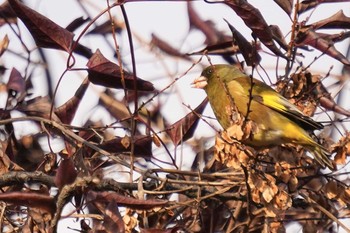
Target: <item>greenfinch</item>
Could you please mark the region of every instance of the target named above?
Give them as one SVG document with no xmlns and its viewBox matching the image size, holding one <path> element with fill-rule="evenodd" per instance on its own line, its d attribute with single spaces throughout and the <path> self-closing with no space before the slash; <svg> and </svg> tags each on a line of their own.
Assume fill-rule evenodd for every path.
<svg viewBox="0 0 350 233">
<path fill-rule="evenodd" d="M 214 113 L 218 121 L 224 129 L 228 129 L 232 123 L 232 115 L 226 111 L 233 111 L 231 107 L 233 103 L 240 114 L 253 122 L 256 128 L 250 137 L 244 140 L 243 143 L 254 148 L 258 148 L 275 146 L 287 143 L 291 143 L 302 146 L 310 152 L 318 163 L 324 168 L 326 166 L 332 170 L 336 170 L 333 164 L 327 155 L 328 153 L 325 148 L 312 139 L 308 132 L 313 130 L 322 129 L 323 125 L 313 120 L 309 117 L 305 115 L 295 106 L 268 85 L 241 72 L 238 67 L 225 64 L 219 64 L 210 66 L 204 69 L 200 77 L 194 80 L 193 87 L 197 88 L 201 88 L 205 90 Z"/>
</svg>

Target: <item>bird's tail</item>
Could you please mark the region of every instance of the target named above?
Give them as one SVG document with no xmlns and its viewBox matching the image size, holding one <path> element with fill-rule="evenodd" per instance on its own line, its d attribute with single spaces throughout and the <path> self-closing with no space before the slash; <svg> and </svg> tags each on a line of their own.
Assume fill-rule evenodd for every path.
<svg viewBox="0 0 350 233">
<path fill-rule="evenodd" d="M 318 144 L 316 144 L 312 149 L 313 154 L 314 158 L 323 168 L 328 167 L 329 169 L 333 171 L 336 170 L 336 166 L 335 165 L 329 157 L 329 153 L 325 148 Z"/>
</svg>

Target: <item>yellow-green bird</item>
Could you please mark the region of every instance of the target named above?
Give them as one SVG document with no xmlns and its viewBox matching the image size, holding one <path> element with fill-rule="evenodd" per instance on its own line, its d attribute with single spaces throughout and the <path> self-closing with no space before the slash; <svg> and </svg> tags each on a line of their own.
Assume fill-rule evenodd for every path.
<svg viewBox="0 0 350 233">
<path fill-rule="evenodd" d="M 210 66 L 204 69 L 200 77 L 193 82 L 194 88 L 201 88 L 205 90 L 214 113 L 218 121 L 224 129 L 230 128 L 231 121 L 231 115 L 227 113 L 227 106 L 231 106 L 232 100 L 240 113 L 256 124 L 257 129 L 250 138 L 245 140 L 244 143 L 253 147 L 269 147 L 286 143 L 292 143 L 303 146 L 312 153 L 315 159 L 323 168 L 326 166 L 332 170 L 336 169 L 327 155 L 328 153 L 326 149 L 312 139 L 307 131 L 322 129 L 323 125 L 306 116 L 285 98 L 265 83 L 250 77 L 242 72 L 235 66 L 224 64 L 219 64 Z M 249 113 L 247 113 L 249 105 Z"/>
</svg>

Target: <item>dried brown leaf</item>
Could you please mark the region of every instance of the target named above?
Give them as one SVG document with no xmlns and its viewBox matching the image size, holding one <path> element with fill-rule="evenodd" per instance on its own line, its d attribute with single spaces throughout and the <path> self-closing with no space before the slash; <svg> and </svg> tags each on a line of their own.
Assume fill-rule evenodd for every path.
<svg viewBox="0 0 350 233">
<path fill-rule="evenodd" d="M 93 34 L 104 35 L 112 33 L 116 33 L 120 34 L 125 26 L 124 25 L 124 24 L 120 22 L 113 18 L 113 22 L 112 22 L 109 20 L 106 21 L 99 25 L 98 25 L 86 34 L 88 35 Z M 114 31 L 113 29 L 114 26 Z"/>
<path fill-rule="evenodd" d="M 191 61 L 191 60 L 187 55 L 180 52 L 179 49 L 173 47 L 168 43 L 157 36 L 153 33 L 152 32 L 151 37 L 152 37 L 151 42 L 152 45 L 158 48 L 165 53 L 171 56 L 178 57 L 186 60 Z"/>
<path fill-rule="evenodd" d="M 199 115 L 203 112 L 208 102 L 207 98 L 202 101 L 202 103 L 197 106 L 194 110 L 173 124 L 169 126 L 167 126 L 167 130 L 166 131 L 169 136 L 171 139 L 174 145 L 178 145 L 182 142 L 183 142 L 192 137 L 200 119 Z"/>
<path fill-rule="evenodd" d="M 111 153 L 130 153 L 131 147 L 131 143 L 135 143 L 134 144 L 134 156 L 139 157 L 148 158 L 153 155 L 152 154 L 152 141 L 153 141 L 151 136 L 140 135 L 136 135 L 131 138 L 127 139 L 129 137 L 117 137 L 113 139 L 104 142 L 99 145 L 100 148 L 105 150 Z M 131 139 L 135 140 L 132 142 Z"/>
<path fill-rule="evenodd" d="M 299 47 L 304 46 L 306 45 L 311 46 L 324 53 L 338 60 L 344 64 L 346 65 L 350 65 L 350 61 L 334 47 L 334 41 L 330 40 L 329 41 L 328 35 L 323 34 L 315 32 L 312 28 L 307 27 L 300 29 L 296 37 L 295 44 L 295 45 Z"/>
<path fill-rule="evenodd" d="M 332 200 L 332 199 L 336 199 L 341 195 L 344 190 L 344 188 L 338 184 L 338 182 L 331 180 L 323 187 L 323 191 L 324 191 L 326 197 Z"/>
<path fill-rule="evenodd" d="M 17 16 L 15 12 L 12 9 L 8 1 L 4 1 L 0 6 L 0 26 L 2 26 L 7 23 L 13 24 L 17 23 Z"/>
<path fill-rule="evenodd" d="M 131 232 L 136 228 L 138 224 L 138 220 L 137 219 L 134 215 L 134 211 L 130 209 L 127 208 L 126 211 L 125 216 L 124 214 L 123 219 L 127 232 Z M 142 232 L 142 229 L 141 230 Z"/>
<path fill-rule="evenodd" d="M 244 133 L 242 129 L 242 126 L 237 124 L 233 124 L 235 125 L 231 125 L 226 131 L 227 131 L 227 135 L 229 139 L 231 139 L 229 142 L 232 141 L 233 143 L 232 139 L 233 139 L 239 141 L 241 141 L 243 139 Z"/>
<path fill-rule="evenodd" d="M 269 27 L 271 31 L 273 39 L 280 45 L 283 49 L 288 50 L 289 46 L 285 39 L 285 38 L 283 34 L 278 25 L 269 25 Z"/>
<path fill-rule="evenodd" d="M 217 32 L 212 26 L 212 25 L 205 21 L 201 19 L 197 13 L 194 9 L 192 4 L 191 1 L 188 1 L 187 4 L 187 8 L 189 20 L 190 28 L 196 28 L 200 30 L 206 37 L 206 43 L 209 44 L 214 44 L 218 43 L 219 39 Z"/>
<path fill-rule="evenodd" d="M 239 47 L 238 46 L 234 44 L 234 43 L 231 39 L 228 41 L 226 41 L 211 45 L 206 46 L 205 48 L 198 51 L 192 52 L 193 53 L 188 53 L 188 55 L 200 55 L 204 54 L 213 55 L 223 55 L 221 56 L 228 55 L 233 55 L 239 53 L 240 53 Z"/>
<path fill-rule="evenodd" d="M 73 158 L 66 158 L 61 161 L 56 173 L 54 181 L 57 187 L 61 190 L 61 188 L 65 186 L 65 185 L 72 184 L 75 180 L 78 174 L 75 168 L 75 165 L 73 160 L 71 159 Z"/>
<path fill-rule="evenodd" d="M 280 188 L 279 191 L 275 197 L 274 204 L 277 209 L 281 210 L 285 210 L 289 209 L 292 205 L 292 200 L 289 194 L 284 190 Z"/>
<path fill-rule="evenodd" d="M 2 40 L 0 42 L 0 58 L 7 49 L 9 44 L 9 39 L 7 35 L 7 33 Z"/>
<path fill-rule="evenodd" d="M 276 4 L 278 4 L 290 17 L 290 15 L 292 11 L 293 4 L 293 0 L 274 0 Z"/>
<path fill-rule="evenodd" d="M 341 196 L 341 200 L 348 205 L 350 204 L 350 188 L 346 188 L 343 192 Z"/>
<path fill-rule="evenodd" d="M 47 195 L 31 192 L 19 192 L 14 192 L 0 193 L 0 200 L 9 203 L 19 206 L 25 206 L 29 207 L 38 208 L 47 211 L 52 214 L 55 212 L 56 208 L 56 203 L 54 197 Z"/>
<path fill-rule="evenodd" d="M 242 138 L 244 134 L 242 130 L 242 126 L 237 124 L 233 124 L 233 125 L 216 137 L 214 155 L 216 160 L 224 164 L 228 167 L 232 167 L 235 169 L 242 169 L 242 165 L 247 167 L 250 161 L 250 157 L 248 156 L 247 151 L 243 149 L 240 143 L 238 138 Z"/>
<path fill-rule="evenodd" d="M 130 111 L 129 113 L 128 109 L 123 102 L 116 99 L 113 97 L 111 92 L 107 90 L 106 92 L 102 93 L 100 93 L 100 96 L 99 103 L 106 108 L 107 111 L 115 118 L 123 124 L 127 126 L 130 125 L 124 120 L 127 120 L 131 118 Z"/>
<path fill-rule="evenodd" d="M 2 141 L 0 141 L 0 174 L 2 174 L 6 173 L 10 170 L 11 164 L 12 163 L 6 152 L 7 144 L 6 142 Z"/>
<path fill-rule="evenodd" d="M 334 160 L 336 164 L 346 164 L 347 155 L 348 157 L 350 154 L 350 134 L 348 133 L 346 133 L 337 143 L 332 146 L 333 147 L 332 151 L 337 153 L 335 154 Z"/>
<path fill-rule="evenodd" d="M 52 119 L 53 121 L 60 122 L 60 119 L 53 113 L 51 117 L 50 116 L 51 103 L 49 98 L 48 96 L 42 97 L 41 96 L 32 99 L 28 101 L 24 104 L 19 105 L 16 109 L 30 116 L 37 116 L 42 117 L 48 119 Z"/>
<path fill-rule="evenodd" d="M 349 29 L 350 27 L 350 18 L 345 15 L 342 9 L 335 14 L 330 17 L 316 22 L 311 24 L 311 26 L 315 29 Z"/>
<path fill-rule="evenodd" d="M 167 206 L 169 201 L 165 200 L 158 200 L 152 199 L 146 200 L 136 199 L 132 197 L 125 196 L 117 193 L 109 192 L 96 192 L 90 191 L 89 194 L 91 197 L 91 199 L 94 199 L 98 201 L 109 202 L 114 202 L 118 204 L 118 205 L 141 210 L 149 210 L 158 207 Z"/>
<path fill-rule="evenodd" d="M 73 119 L 81 101 L 86 92 L 87 89 L 89 85 L 89 80 L 86 78 L 77 90 L 72 98 L 71 98 L 65 103 L 56 109 L 55 108 L 55 113 L 60 119 L 62 123 L 69 124 L 71 123 Z"/>
<path fill-rule="evenodd" d="M 250 174 L 248 178 L 248 183 L 250 187 L 252 192 L 255 192 L 255 194 L 261 196 L 261 197 L 257 198 L 255 198 L 261 202 L 263 197 L 264 203 L 270 203 L 278 192 L 278 187 L 277 187 L 275 178 L 268 174 L 264 174 L 264 176 L 262 176 L 252 171 Z"/>
<path fill-rule="evenodd" d="M 26 82 L 25 80 L 20 73 L 16 68 L 13 68 L 11 71 L 9 79 L 7 85 L 6 83 L 7 90 L 10 96 L 11 97 L 17 99 L 17 102 L 21 102 L 24 98 L 26 95 Z"/>
<path fill-rule="evenodd" d="M 289 180 L 288 185 L 289 188 L 291 192 L 293 192 L 297 190 L 299 183 L 298 178 L 294 175 L 292 175 Z"/>
<path fill-rule="evenodd" d="M 107 233 L 122 233 L 126 232 L 124 222 L 119 210 L 117 203 L 113 200 L 110 203 L 109 201 L 105 210 L 104 218 L 103 222 L 103 226 L 105 229 Z"/>
<path fill-rule="evenodd" d="M 238 0 L 226 0 L 225 3 L 234 10 L 239 17 L 241 17 L 244 22 L 252 31 L 254 36 L 260 39 L 260 41 L 276 55 L 287 59 L 285 55 L 278 49 L 273 40 L 273 36 L 271 31 L 268 25 L 259 10 L 245 0 L 244 1 Z"/>
<path fill-rule="evenodd" d="M 180 227 L 172 227 L 174 228 L 162 229 L 149 228 L 147 229 L 141 229 L 140 233 L 178 233 L 182 232 L 184 233 L 188 232 L 184 229 Z"/>
<path fill-rule="evenodd" d="M 350 0 L 303 0 L 299 5 L 298 13 L 300 14 L 304 12 L 313 8 L 314 8 L 320 4 L 325 3 L 330 3 L 343 2 L 347 2 Z"/>
<path fill-rule="evenodd" d="M 36 11 L 28 7 L 19 1 L 15 0 L 8 0 L 13 10 L 26 26 L 31 33 L 38 47 L 50 48 L 63 50 L 67 52 L 70 52 L 73 41 L 73 34 L 67 30 L 58 25 L 46 17 L 42 15 Z"/>
<path fill-rule="evenodd" d="M 225 20 L 231 30 L 234 43 L 238 46 L 248 66 L 255 66 L 259 64 L 261 59 L 260 55 L 257 53 L 257 49 L 243 37 L 243 35 L 238 31 L 230 24 Z"/>
<path fill-rule="evenodd" d="M 121 139 L 121 143 L 124 148 L 129 148 L 131 143 L 130 137 L 126 135 Z"/>
<path fill-rule="evenodd" d="M 323 96 L 319 98 L 320 104 L 320 105 L 325 108 L 325 109 L 330 110 L 335 112 L 349 117 L 350 115 L 350 111 L 347 110 L 338 105 L 334 100 L 328 97 Z"/>
<path fill-rule="evenodd" d="M 119 66 L 106 59 L 98 49 L 94 54 L 89 60 L 87 64 L 89 77 L 88 75 L 88 80 L 95 84 L 100 85 L 107 87 L 114 88 L 124 88 L 134 90 L 134 82 L 136 82 L 136 89 L 142 91 L 155 91 L 153 84 L 149 82 L 136 77 L 132 74 L 128 73 L 127 71 L 121 70 Z"/>
<path fill-rule="evenodd" d="M 67 30 L 71 32 L 73 32 L 91 19 L 87 18 L 86 18 L 82 16 L 81 16 L 75 19 L 70 23 L 66 27 Z"/>
</svg>

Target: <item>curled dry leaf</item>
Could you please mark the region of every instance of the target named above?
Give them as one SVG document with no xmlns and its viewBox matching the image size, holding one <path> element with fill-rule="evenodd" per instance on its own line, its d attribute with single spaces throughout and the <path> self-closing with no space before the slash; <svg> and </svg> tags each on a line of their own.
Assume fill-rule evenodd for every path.
<svg viewBox="0 0 350 233">
<path fill-rule="evenodd" d="M 238 141 L 227 135 L 227 131 L 223 131 L 220 136 L 217 136 L 216 139 L 215 146 L 214 155 L 216 159 L 217 160 L 222 163 L 229 167 L 233 167 L 235 169 L 241 169 L 241 165 L 247 166 L 250 160 L 248 155 L 247 155 L 245 150 L 242 149 L 242 146 Z"/>
<path fill-rule="evenodd" d="M 15 12 L 12 9 L 8 1 L 4 1 L 0 6 L 0 26 L 4 26 L 3 25 L 8 23 L 13 24 L 17 23 L 17 16 Z"/>
<path fill-rule="evenodd" d="M 330 17 L 316 22 L 310 25 L 315 29 L 338 29 L 336 28 L 343 29 L 350 29 L 350 18 L 348 17 L 344 14 L 343 10 L 340 10 L 335 14 Z"/>
<path fill-rule="evenodd" d="M 350 188 L 346 188 L 342 194 L 340 200 L 348 206 L 350 203 Z"/>
<path fill-rule="evenodd" d="M 121 140 L 121 143 L 123 147 L 127 149 L 128 148 L 130 147 L 131 141 L 129 136 L 125 135 Z"/>
<path fill-rule="evenodd" d="M 114 32 L 120 34 L 125 26 L 124 24 L 118 21 L 114 18 L 113 17 L 113 21 L 108 20 L 99 25 L 95 27 L 90 31 L 86 34 L 88 35 L 92 34 L 103 35 L 109 34 Z M 114 30 L 113 28 L 114 26 Z"/>
<path fill-rule="evenodd" d="M 334 44 L 335 40 L 339 40 L 339 37 L 343 36 L 341 34 L 336 36 L 335 39 L 330 39 L 331 35 L 320 33 L 318 33 L 311 28 L 313 27 L 302 27 L 298 32 L 296 37 L 295 44 L 297 47 L 310 46 L 315 48 L 323 53 L 324 53 L 330 56 L 346 65 L 350 65 L 350 61 L 334 47 Z"/>
<path fill-rule="evenodd" d="M 292 175 L 288 183 L 288 187 L 291 192 L 293 192 L 297 190 L 299 183 L 298 179 L 296 175 Z"/>
<path fill-rule="evenodd" d="M 56 202 L 54 198 L 46 194 L 42 194 L 34 192 L 27 192 L 13 191 L 15 192 L 0 193 L 0 201 L 4 201 L 4 202 L 13 204 L 19 206 L 24 206 L 36 208 L 46 211 L 52 214 L 55 213 L 56 207 Z"/>
<path fill-rule="evenodd" d="M 321 76 L 316 74 L 312 74 L 306 71 L 292 74 L 289 81 L 287 85 L 283 82 L 279 82 L 277 85 L 277 89 L 306 115 L 311 116 L 313 115 L 318 105 L 319 104 L 327 110 L 342 114 L 346 116 L 350 116 L 350 112 L 346 110 L 337 104 L 331 96 L 326 87 L 323 85 Z"/>
<path fill-rule="evenodd" d="M 28 7 L 19 1 L 15 0 L 8 0 L 13 10 L 26 26 L 31 33 L 38 47 L 50 48 L 63 50 L 67 52 L 70 52 L 73 41 L 73 33 L 72 33 L 60 26 L 55 23 L 48 18 L 40 14 L 36 11 Z"/>
<path fill-rule="evenodd" d="M 254 36 L 256 37 L 268 48 L 276 55 L 287 59 L 287 57 L 282 53 L 280 49 L 278 49 L 273 40 L 273 36 L 271 30 L 265 20 L 260 11 L 252 5 L 247 2 L 249 1 L 231 0 L 226 0 L 225 3 L 234 10 L 239 17 L 241 17 L 244 22 L 252 31 Z"/>
<path fill-rule="evenodd" d="M 187 55 L 180 52 L 178 48 L 176 48 L 172 47 L 169 43 L 164 40 L 163 40 L 153 33 L 152 32 L 151 37 L 152 37 L 151 42 L 152 45 L 158 48 L 165 53 L 169 55 L 174 57 L 178 57 L 186 60 L 191 61 L 191 60 Z"/>
<path fill-rule="evenodd" d="M 233 143 L 235 140 L 240 141 L 243 139 L 244 135 L 244 133 L 241 125 L 235 124 L 233 125 L 231 125 L 226 131 L 226 135 L 223 136 L 224 139 L 228 139 L 226 140 L 230 143 Z M 227 134 L 227 138 L 226 136 Z"/>
<path fill-rule="evenodd" d="M 152 137 L 147 135 L 136 135 L 132 137 L 133 141 L 132 141 L 130 137 L 126 136 L 127 137 L 117 137 L 113 139 L 104 142 L 99 145 L 100 148 L 107 151 L 111 153 L 130 153 L 131 147 L 131 143 L 134 143 L 134 156 L 139 157 L 149 158 L 152 154 Z"/>
<path fill-rule="evenodd" d="M 274 232 L 275 233 L 279 232 L 283 233 L 281 232 L 286 232 L 286 228 L 285 225 L 282 224 L 284 223 L 276 221 L 274 222 L 269 223 L 269 226 L 270 232 Z"/>
<path fill-rule="evenodd" d="M 206 21 L 202 20 L 194 9 L 192 4 L 190 0 L 187 3 L 187 8 L 189 20 L 190 28 L 195 28 L 199 30 L 205 35 L 206 39 L 205 43 L 208 45 L 213 45 L 221 42 L 227 38 L 224 34 L 217 30 L 213 23 L 210 21 Z"/>
<path fill-rule="evenodd" d="M 279 185 L 279 190 L 276 196 L 275 197 L 274 203 L 276 208 L 280 210 L 286 210 L 292 206 L 292 200 L 288 193 L 284 190 L 280 188 L 280 186 Z"/>
<path fill-rule="evenodd" d="M 66 26 L 66 29 L 71 32 L 73 32 L 83 25 L 83 24 L 87 23 L 90 19 L 91 18 L 80 16 L 82 17 L 79 17 L 75 19 Z"/>
<path fill-rule="evenodd" d="M 346 164 L 346 160 L 348 155 L 350 155 L 350 133 L 346 133 L 336 144 L 332 146 L 332 151 L 336 153 L 334 160 L 336 164 Z"/>
<path fill-rule="evenodd" d="M 291 14 L 293 5 L 293 0 L 274 0 L 276 4 L 277 4 L 289 15 Z"/>
<path fill-rule="evenodd" d="M 0 175 L 1 175 L 10 171 L 11 167 L 13 170 L 17 170 L 16 167 L 13 166 L 13 163 L 9 157 L 6 152 L 7 147 L 8 147 L 7 143 L 1 140 L 0 141 Z"/>
<path fill-rule="evenodd" d="M 269 25 L 269 27 L 271 31 L 273 38 L 284 50 L 288 50 L 289 46 L 286 41 L 284 36 L 281 30 L 278 25 Z"/>
<path fill-rule="evenodd" d="M 178 145 L 182 142 L 183 142 L 192 137 L 194 133 L 200 119 L 199 115 L 203 112 L 208 102 L 208 98 L 205 98 L 193 111 L 189 113 L 184 117 L 179 120 L 173 124 L 166 127 L 167 129 L 166 131 L 172 141 L 174 145 Z"/>
<path fill-rule="evenodd" d="M 112 202 L 112 201 L 116 203 L 120 206 L 123 206 L 140 210 L 150 210 L 154 208 L 167 206 L 169 202 L 168 200 L 159 200 L 153 199 L 145 200 L 137 199 L 133 197 L 124 196 L 124 195 L 113 192 L 106 192 L 108 191 L 101 192 L 97 192 L 91 191 L 90 190 L 89 195 L 92 200 L 107 202 Z"/>
<path fill-rule="evenodd" d="M 226 108 L 227 114 L 231 114 L 231 125 L 228 129 L 224 131 L 218 136 L 216 138 L 214 155 L 217 160 L 229 167 L 232 167 L 236 169 L 241 169 L 241 165 L 247 167 L 250 162 L 250 156 L 246 153 L 249 153 L 243 144 L 239 142 L 249 138 L 256 130 L 256 126 L 254 122 L 250 121 L 243 121 L 243 117 L 235 110 L 235 106 Z"/>
<path fill-rule="evenodd" d="M 59 117 L 62 122 L 62 123 L 69 124 L 71 123 L 73 119 L 81 101 L 86 92 L 87 88 L 88 90 L 89 82 L 86 78 L 77 90 L 72 98 L 71 98 L 65 103 L 56 109 L 55 110 L 55 114 Z"/>
<path fill-rule="evenodd" d="M 17 102 L 22 102 L 26 95 L 26 82 L 25 80 L 20 73 L 16 68 L 13 68 L 11 71 L 9 79 L 7 84 L 6 85 L 9 96 L 9 98 L 13 98 L 17 100 Z"/>
<path fill-rule="evenodd" d="M 191 1 L 188 1 L 187 4 L 187 13 L 188 13 L 190 29 L 193 28 L 199 29 L 206 37 L 208 42 L 215 43 L 217 42 L 217 38 L 216 37 L 215 32 L 205 21 L 201 19 L 195 10 L 194 11 L 193 5 Z"/>
<path fill-rule="evenodd" d="M 232 26 L 229 22 L 225 20 L 229 27 L 232 33 L 233 41 L 239 48 L 248 66 L 255 66 L 259 64 L 261 59 L 260 55 L 257 52 L 257 50 L 255 46 L 254 46 L 245 39 L 241 33 Z"/>
<path fill-rule="evenodd" d="M 123 88 L 127 89 L 134 90 L 134 84 L 136 84 L 136 89 L 142 91 L 155 91 L 154 87 L 152 83 L 141 79 L 126 71 L 121 69 L 117 64 L 113 63 L 104 57 L 100 51 L 101 50 L 97 50 L 89 60 L 87 64 L 88 70 L 88 79 L 94 84 L 112 88 Z"/>
<path fill-rule="evenodd" d="M 200 55 L 204 54 L 213 55 L 221 55 L 223 56 L 228 55 L 232 55 L 236 54 L 240 52 L 239 47 L 230 39 L 229 41 L 225 41 L 220 43 L 206 46 L 205 48 L 198 51 L 192 52 L 193 53 L 188 53 L 188 55 Z"/>
<path fill-rule="evenodd" d="M 302 98 L 302 96 L 308 96 L 309 96 L 308 101 L 308 102 L 314 104 L 316 100 L 321 106 L 327 110 L 335 112 L 346 116 L 350 116 L 350 111 L 349 111 L 338 105 L 325 86 L 323 85 L 321 76 L 317 74 L 313 75 L 307 71 L 305 74 L 307 86 L 306 90 L 297 98 Z M 307 95 L 307 93 L 310 93 L 310 95 Z"/>
<path fill-rule="evenodd" d="M 276 193 L 276 187 L 274 186 L 267 186 L 262 192 L 262 196 L 267 203 L 270 203 L 271 201 L 274 197 Z"/>
<path fill-rule="evenodd" d="M 54 183 L 55 181 L 56 186 L 61 190 L 65 185 L 72 184 L 75 180 L 78 174 L 75 168 L 74 162 L 72 158 L 66 158 L 61 161 L 56 173 Z"/>
<path fill-rule="evenodd" d="M 2 40 L 0 42 L 0 58 L 7 49 L 9 44 L 9 39 L 7 35 L 7 33 Z"/>
<path fill-rule="evenodd" d="M 300 14 L 304 12 L 314 8 L 320 4 L 327 3 L 345 2 L 347 2 L 350 0 L 303 0 L 299 5 L 298 13 Z"/>
<path fill-rule="evenodd" d="M 297 173 L 296 169 L 290 169 L 292 168 L 291 164 L 287 163 L 286 161 L 282 161 L 282 162 L 275 163 L 275 176 L 279 178 L 280 180 L 286 184 L 287 184 L 292 181 L 293 183 L 293 179 L 296 178 L 296 173 Z"/>
<path fill-rule="evenodd" d="M 269 217 L 274 218 L 278 216 L 285 215 L 287 210 L 292 206 L 292 199 L 286 190 L 286 186 L 282 185 L 277 186 L 273 187 L 266 187 L 267 191 L 265 191 L 265 197 L 272 198 L 268 203 L 266 200 L 263 195 L 261 191 L 255 188 L 252 191 L 252 199 L 255 203 L 256 200 L 260 202 L 256 202 L 263 206 L 263 208 L 258 209 L 255 214 L 255 215 L 259 212 L 263 211 L 262 213 L 265 217 Z M 270 193 L 271 195 L 272 193 L 273 197 L 271 197 Z"/>
<path fill-rule="evenodd" d="M 270 203 L 275 196 L 278 192 L 278 187 L 277 187 L 275 178 L 268 174 L 261 175 L 251 170 L 248 179 L 248 184 L 250 187 L 252 192 L 255 192 L 255 194 L 260 196 L 261 197 L 255 199 L 260 199 L 260 202 L 263 202 Z"/>
<path fill-rule="evenodd" d="M 122 233 L 126 233 L 125 224 L 119 210 L 117 203 L 113 200 L 112 201 L 108 203 L 105 209 L 105 213 L 103 223 L 102 222 L 104 229 L 105 227 L 106 232 Z"/>
<path fill-rule="evenodd" d="M 51 104 L 50 100 L 48 96 L 44 96 L 46 97 L 37 97 L 33 99 L 29 100 L 24 104 L 19 105 L 16 109 L 30 116 L 37 116 L 52 120 L 60 123 L 60 119 L 53 113 L 52 115 L 50 114 Z"/>
<path fill-rule="evenodd" d="M 124 126 L 126 127 L 130 127 L 130 122 L 127 120 L 131 119 L 131 115 L 129 111 L 124 102 L 117 100 L 109 90 L 105 90 L 107 91 L 100 93 L 99 104 L 100 104 L 116 119 Z"/>
<path fill-rule="evenodd" d="M 133 230 L 137 227 L 138 223 L 138 221 L 136 217 L 134 215 L 133 217 L 134 213 L 133 211 L 132 211 L 128 208 L 127 207 L 125 215 L 123 217 L 123 221 L 125 225 L 126 229 L 126 232 L 132 232 L 132 230 Z"/>
<path fill-rule="evenodd" d="M 344 187 L 338 184 L 339 183 L 333 180 L 329 180 L 323 188 L 323 192 L 325 193 L 326 197 L 332 200 L 337 199 L 338 199 L 340 195 L 342 195 L 343 190 L 344 192 Z"/>
</svg>

